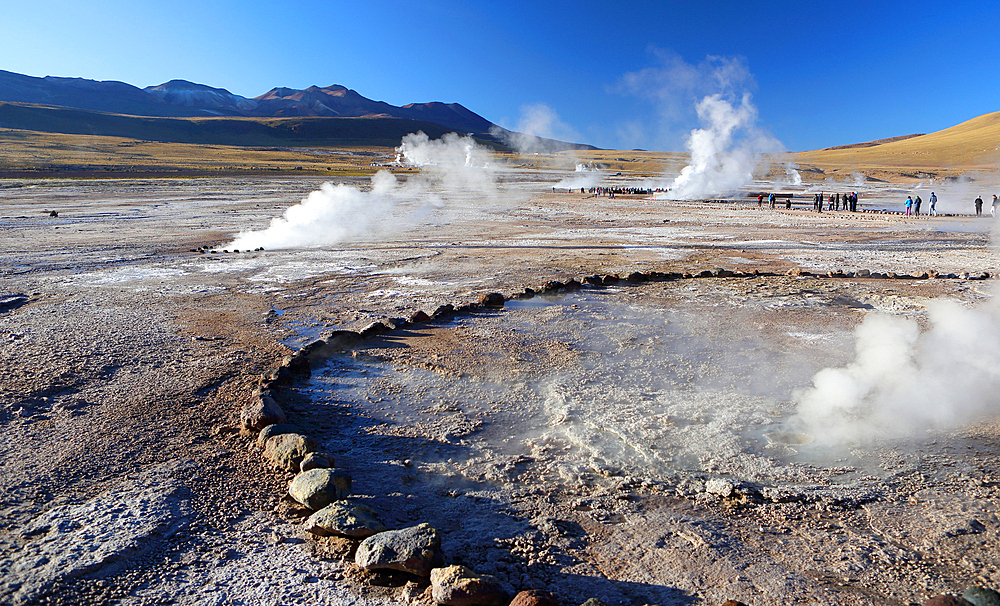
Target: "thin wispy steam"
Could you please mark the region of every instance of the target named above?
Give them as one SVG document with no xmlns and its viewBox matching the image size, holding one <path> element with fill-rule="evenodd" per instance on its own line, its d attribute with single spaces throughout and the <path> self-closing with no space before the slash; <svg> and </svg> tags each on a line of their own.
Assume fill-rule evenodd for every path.
<svg viewBox="0 0 1000 606">
<path fill-rule="evenodd" d="M 521 115 L 516 125 L 511 130 L 495 127 L 490 132 L 520 154 L 551 153 L 566 150 L 566 145 L 562 142 L 571 142 L 580 140 L 580 135 L 570 126 L 561 120 L 556 112 L 546 104 L 538 103 L 522 106 Z"/>
<path fill-rule="evenodd" d="M 422 168 L 420 174 L 402 182 L 387 170 L 380 171 L 373 176 L 368 190 L 342 184 L 325 183 L 299 203 L 287 209 L 282 216 L 274 218 L 267 229 L 242 233 L 228 246 L 238 250 L 262 248 L 269 250 L 329 246 L 357 238 L 404 231 L 413 225 L 417 217 L 427 215 L 426 211 L 446 208 L 451 199 L 472 197 L 485 203 L 495 200 L 498 194 L 490 152 L 470 138 L 451 133 L 433 141 L 425 134 L 420 132 L 405 136 L 396 150 L 398 162 Z"/>
<path fill-rule="evenodd" d="M 656 65 L 624 74 L 614 86 L 610 87 L 612 92 L 652 103 L 657 120 L 652 124 L 634 118 L 618 126 L 620 136 L 628 137 L 621 142 L 623 148 L 637 148 L 671 150 L 679 149 L 688 137 L 690 131 L 699 121 L 697 107 L 700 101 L 712 94 L 733 102 L 757 87 L 744 59 L 736 57 L 708 56 L 698 64 L 689 63 L 676 53 L 662 49 L 653 48 L 649 50 L 655 59 Z"/>
</svg>

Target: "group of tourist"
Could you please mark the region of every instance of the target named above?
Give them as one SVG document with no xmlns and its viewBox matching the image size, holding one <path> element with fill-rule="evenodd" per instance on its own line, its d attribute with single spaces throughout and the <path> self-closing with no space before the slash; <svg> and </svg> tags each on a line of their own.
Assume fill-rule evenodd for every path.
<svg viewBox="0 0 1000 606">
<path fill-rule="evenodd" d="M 670 190 L 658 188 L 657 189 L 633 187 L 592 187 L 587 190 L 591 194 L 599 196 L 606 196 L 610 198 L 614 198 L 618 195 L 649 195 Z M 585 193 L 585 188 L 581 187 L 581 193 Z"/>
<path fill-rule="evenodd" d="M 833 211 L 845 210 L 846 211 L 857 212 L 858 204 L 858 196 L 857 192 L 830 194 L 828 199 L 823 191 L 814 194 L 813 199 L 813 210 L 823 213 L 824 205 L 828 204 L 827 209 Z M 792 200 L 793 194 L 777 194 L 773 193 L 766 194 L 766 200 L 769 208 L 774 209 L 778 203 L 783 203 L 786 209 L 790 209 L 792 205 Z M 765 193 L 760 193 L 757 198 L 758 208 L 762 208 L 765 202 Z M 779 202 L 776 198 L 783 198 L 784 202 Z"/>
<path fill-rule="evenodd" d="M 1000 204 L 1000 200 L 997 195 L 993 195 L 993 198 L 990 210 L 991 217 L 997 217 L 997 212 L 998 204 Z M 978 196 L 975 201 L 975 210 L 976 216 L 980 216 L 982 213 L 983 201 L 981 196 Z"/>
<path fill-rule="evenodd" d="M 921 196 L 908 196 L 905 202 L 905 216 L 919 216 L 922 202 Z M 935 193 L 931 192 L 929 199 L 929 208 L 926 216 L 937 216 L 936 208 L 937 198 Z M 997 195 L 993 195 L 993 198 L 990 210 L 991 217 L 996 218 L 1000 201 Z M 981 196 L 977 196 L 974 202 L 976 216 L 981 216 L 984 202 Z"/>
<path fill-rule="evenodd" d="M 905 216 L 920 216 L 920 210 L 923 200 L 918 194 L 916 197 L 908 196 L 905 205 Z M 929 205 L 927 216 L 937 216 L 936 208 L 937 200 L 937 195 L 932 191 L 928 201 Z"/>
<path fill-rule="evenodd" d="M 842 194 L 838 193 L 830 194 L 827 200 L 824 192 L 814 193 L 813 206 L 817 212 L 823 212 L 824 201 L 828 203 L 827 209 L 831 211 L 838 211 L 842 209 L 848 211 L 857 212 L 858 200 L 858 196 L 857 192 L 853 192 Z"/>
</svg>

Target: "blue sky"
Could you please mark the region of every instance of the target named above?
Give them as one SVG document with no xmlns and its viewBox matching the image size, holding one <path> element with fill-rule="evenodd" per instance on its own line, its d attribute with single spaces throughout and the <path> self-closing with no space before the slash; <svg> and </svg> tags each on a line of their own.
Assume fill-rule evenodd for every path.
<svg viewBox="0 0 1000 606">
<path fill-rule="evenodd" d="M 528 116 L 544 116 L 541 133 L 615 149 L 682 150 L 686 133 L 698 125 L 693 106 L 702 95 L 750 93 L 759 113 L 758 126 L 795 151 L 938 130 L 1000 108 L 1000 2 L 630 2 L 492 2 L 425 0 L 420 2 L 167 0 L 155 2 L 35 0 L 6 3 L 0 47 L 0 69 L 36 76 L 52 75 L 123 81 L 142 87 L 178 78 L 219 87 L 250 98 L 277 86 L 344 85 L 367 97 L 397 105 L 430 101 L 457 102 L 507 128 L 528 127 Z M 714 76 L 720 65 L 735 66 L 731 79 L 721 84 Z"/>
</svg>

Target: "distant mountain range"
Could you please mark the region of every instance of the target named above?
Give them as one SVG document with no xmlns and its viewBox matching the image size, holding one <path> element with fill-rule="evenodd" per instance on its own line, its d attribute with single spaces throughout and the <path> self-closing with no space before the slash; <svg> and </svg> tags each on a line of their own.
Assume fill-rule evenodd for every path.
<svg viewBox="0 0 1000 606">
<path fill-rule="evenodd" d="M 257 118 L 389 118 L 435 124 L 443 129 L 505 142 L 511 133 L 457 103 L 415 103 L 399 107 L 366 98 L 355 91 L 339 85 L 324 87 L 311 86 L 305 89 L 275 88 L 255 98 L 246 98 L 223 89 L 177 79 L 142 89 L 122 82 L 46 76 L 41 78 L 0 70 L 0 102 L 52 106 L 131 116 L 166 118 L 244 117 Z M 23 111 L 3 113 L 2 127 L 77 133 L 127 135 L 121 132 L 95 132 L 95 124 L 105 124 L 107 120 L 85 120 L 87 128 L 67 123 L 83 118 L 81 113 L 61 117 L 59 127 L 50 126 L 56 121 L 48 119 L 9 117 L 28 115 Z M 545 141 L 557 144 L 556 149 L 595 149 L 589 145 Z"/>
</svg>

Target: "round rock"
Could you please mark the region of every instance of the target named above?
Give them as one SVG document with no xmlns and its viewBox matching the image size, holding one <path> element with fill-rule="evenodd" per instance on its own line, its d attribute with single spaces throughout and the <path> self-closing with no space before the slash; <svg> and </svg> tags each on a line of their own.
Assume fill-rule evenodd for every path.
<svg viewBox="0 0 1000 606">
<path fill-rule="evenodd" d="M 268 425 L 261 430 L 257 437 L 257 443 L 259 446 L 263 446 L 269 438 L 276 435 L 294 433 L 298 433 L 299 429 L 293 425 L 285 423 L 278 423 L 274 424 Z"/>
<path fill-rule="evenodd" d="M 291 482 L 289 488 L 289 494 L 294 500 L 310 509 L 319 510 L 336 501 L 344 499 L 350 494 L 351 486 L 351 477 L 346 471 L 332 468 L 316 468 L 298 474 Z"/>
<path fill-rule="evenodd" d="M 500 293 L 489 293 L 484 295 L 479 299 L 479 304 L 488 308 L 500 308 L 504 307 L 505 301 L 505 297 Z"/>
<path fill-rule="evenodd" d="M 503 606 L 509 603 L 510 597 L 499 581 L 494 577 L 486 575 L 478 575 L 470 569 L 463 566 L 456 565 L 442 568 L 436 568 L 431 571 L 430 576 L 432 591 L 432 597 L 434 601 L 445 606 Z"/>
<path fill-rule="evenodd" d="M 241 410 L 241 424 L 244 428 L 254 430 L 260 430 L 267 426 L 272 424 L 285 423 L 287 418 L 283 411 L 274 399 L 267 395 L 257 396 Z"/>
<path fill-rule="evenodd" d="M 705 491 L 712 494 L 715 494 L 721 497 L 726 498 L 732 495 L 734 491 L 734 487 L 732 483 L 727 480 L 720 478 L 711 478 L 705 484 Z"/>
<path fill-rule="evenodd" d="M 311 515 L 305 523 L 306 530 L 319 536 L 326 536 L 337 535 L 360 539 L 366 538 L 386 530 L 384 525 L 378 518 L 378 514 L 368 506 L 351 500 L 339 500 L 330 504 Z"/>
<path fill-rule="evenodd" d="M 922 606 L 971 606 L 970 602 L 960 597 L 949 594 L 936 596 L 924 602 Z"/>
<path fill-rule="evenodd" d="M 315 450 L 315 445 L 310 438 L 296 433 L 282 433 L 268 438 L 264 444 L 264 457 L 277 468 L 293 472 L 298 470 L 305 455 Z"/>
<path fill-rule="evenodd" d="M 333 458 L 328 455 L 312 452 L 305 455 L 300 464 L 300 471 L 307 471 L 311 469 L 333 467 L 334 463 Z"/>
<path fill-rule="evenodd" d="M 509 606 L 560 606 L 555 597 L 549 592 L 541 590 L 525 590 L 518 593 L 511 602 Z"/>
<path fill-rule="evenodd" d="M 970 586 L 962 593 L 962 598 L 969 602 L 975 606 L 1000 606 L 1000 593 L 992 589 L 976 586 Z"/>
<path fill-rule="evenodd" d="M 428 577 L 432 569 L 441 567 L 444 561 L 441 546 L 441 539 L 438 531 L 428 524 L 424 523 L 416 526 L 394 531 L 387 531 L 368 537 L 358 547 L 355 558 L 356 565 L 364 569 L 390 569 L 403 571 L 422 577 Z"/>
</svg>

